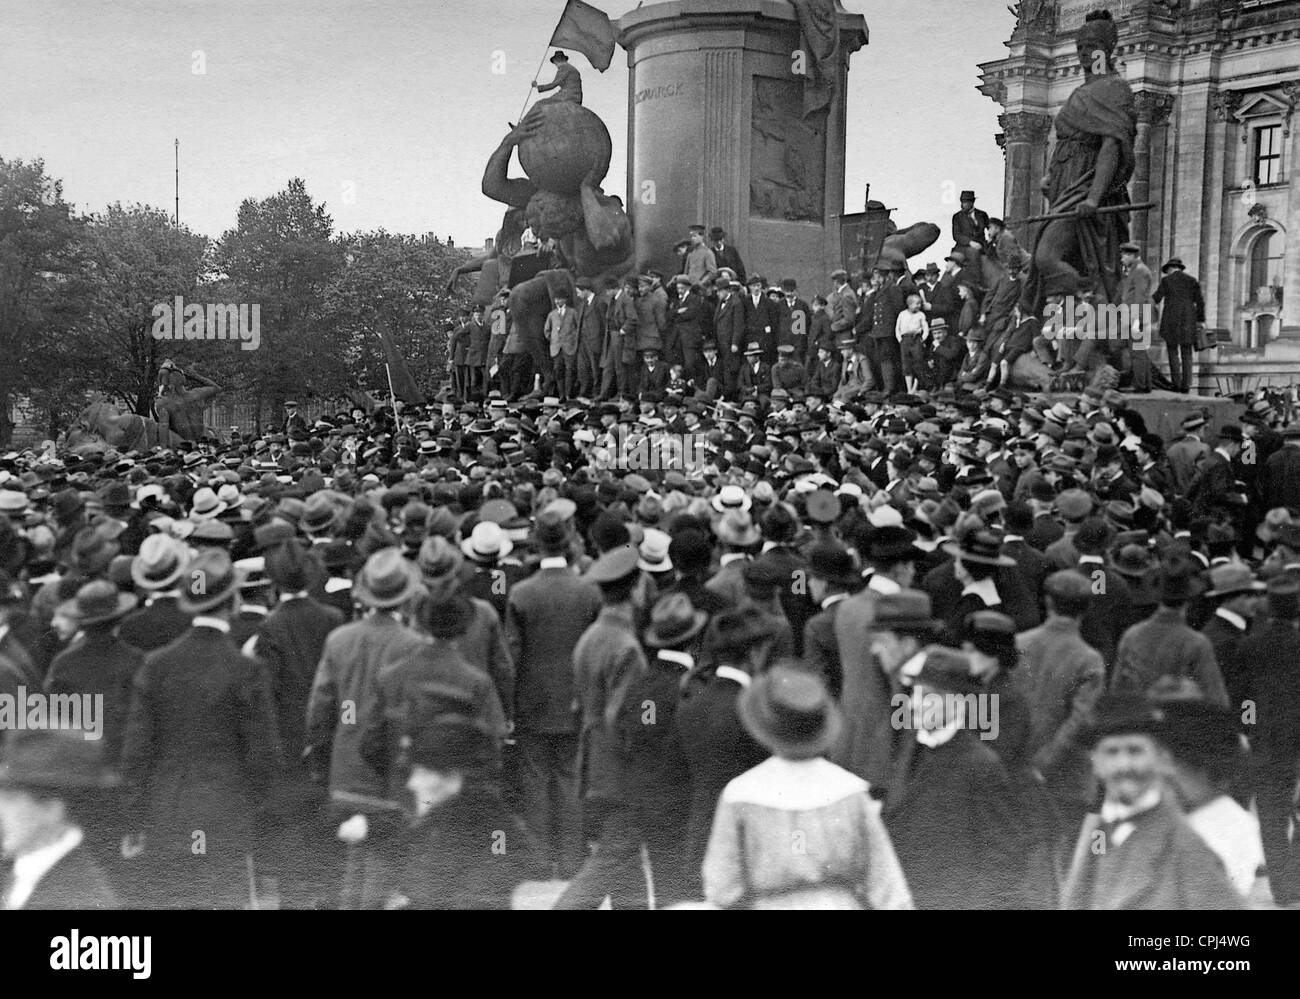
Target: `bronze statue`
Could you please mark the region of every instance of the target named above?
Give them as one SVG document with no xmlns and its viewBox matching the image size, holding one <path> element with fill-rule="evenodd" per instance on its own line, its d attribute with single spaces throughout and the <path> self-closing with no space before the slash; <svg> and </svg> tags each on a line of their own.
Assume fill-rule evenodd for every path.
<svg viewBox="0 0 1300 999">
<path fill-rule="evenodd" d="M 1090 287 L 1102 303 L 1117 302 L 1119 246 L 1128 239 L 1128 212 L 1098 213 L 1098 209 L 1129 204 L 1127 185 L 1133 173 L 1136 121 L 1133 92 L 1116 70 L 1113 58 L 1119 32 L 1108 10 L 1089 13 L 1077 37 L 1077 53 L 1086 79 L 1070 96 L 1055 119 L 1056 140 L 1043 187 L 1051 214 L 1067 213 L 1069 217 L 1040 222 L 1029 240 L 1032 260 L 1020 307 L 1025 314 L 1041 315 L 1048 295 L 1078 296 Z"/>
<path fill-rule="evenodd" d="M 185 371 L 167 359 L 159 372 L 162 392 L 154 401 L 161 439 L 166 440 L 170 431 L 186 442 L 196 440 L 206 435 L 203 419 L 206 404 L 223 390 L 217 383 L 192 371 Z M 192 382 L 197 383 L 199 387 L 191 389 L 187 386 Z"/>
</svg>

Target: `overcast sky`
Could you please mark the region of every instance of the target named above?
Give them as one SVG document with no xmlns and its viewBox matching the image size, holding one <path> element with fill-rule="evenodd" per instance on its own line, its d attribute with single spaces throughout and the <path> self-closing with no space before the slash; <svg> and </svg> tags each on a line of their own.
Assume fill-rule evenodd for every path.
<svg viewBox="0 0 1300 999">
<path fill-rule="evenodd" d="M 172 211 L 174 139 L 180 138 L 181 221 L 214 238 L 233 225 L 242 199 L 268 196 L 299 175 L 343 231 L 377 229 L 453 236 L 459 245 L 478 245 L 498 227 L 502 210 L 478 191 L 485 160 L 519 112 L 564 0 L 113 0 L 0 0 L 0 157 L 45 160 L 48 172 L 64 180 L 66 197 L 84 211 L 98 211 L 114 201 L 146 203 Z M 977 92 L 977 63 L 1001 57 L 1014 20 L 1001 0 L 845 0 L 844 7 L 865 15 L 872 42 L 851 59 L 845 210 L 861 211 L 863 185 L 893 208 L 900 226 L 923 220 L 943 223 L 957 206 L 943 203 L 945 191 L 973 187 L 990 214 L 1000 213 L 1003 158 L 995 143 L 997 106 Z M 627 60 L 621 48 L 603 75 L 575 56 L 584 78 L 584 102 L 608 123 L 615 147 L 606 191 L 624 193 Z M 592 0 L 615 19 L 634 5 L 630 0 Z M 505 56 L 505 73 L 492 73 L 496 52 Z"/>
</svg>

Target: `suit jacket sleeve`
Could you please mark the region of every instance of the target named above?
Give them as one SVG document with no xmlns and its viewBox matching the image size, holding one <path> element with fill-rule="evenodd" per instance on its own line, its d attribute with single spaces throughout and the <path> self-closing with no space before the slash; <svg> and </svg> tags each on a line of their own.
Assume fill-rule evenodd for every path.
<svg viewBox="0 0 1300 999">
<path fill-rule="evenodd" d="M 743 852 L 744 848 L 740 827 L 740 817 L 735 805 L 727 801 L 724 795 L 718 802 L 702 868 L 705 899 L 711 904 L 722 907 L 730 907 L 741 901 L 747 893 Z"/>
</svg>

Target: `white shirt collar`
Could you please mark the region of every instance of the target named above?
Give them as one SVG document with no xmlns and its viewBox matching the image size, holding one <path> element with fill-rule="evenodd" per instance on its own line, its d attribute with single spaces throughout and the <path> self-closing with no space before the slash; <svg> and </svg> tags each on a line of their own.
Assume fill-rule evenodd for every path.
<svg viewBox="0 0 1300 999">
<path fill-rule="evenodd" d="M 738 552 L 734 553 L 723 554 L 720 558 L 720 567 L 724 567 L 735 561 L 742 560 L 746 560 L 750 557 L 745 553 Z"/>
<path fill-rule="evenodd" d="M 4 909 L 17 910 L 24 906 L 42 878 L 47 874 L 68 854 L 78 847 L 83 839 L 83 831 L 77 827 L 72 827 L 54 842 L 23 855 L 15 860 L 13 865 L 14 879 L 12 888 L 4 901 Z"/>
<path fill-rule="evenodd" d="M 566 558 L 562 556 L 543 557 L 539 564 L 539 569 L 562 569 L 568 567 L 568 563 Z"/>
<path fill-rule="evenodd" d="M 1224 607 L 1216 608 L 1215 615 L 1227 621 L 1239 630 L 1244 631 L 1248 629 L 1248 623 L 1245 618 L 1241 615 Z"/>
<path fill-rule="evenodd" d="M 1104 560 L 1101 556 L 1089 555 L 1080 555 L 1077 561 L 1081 564 L 1089 564 L 1104 565 Z"/>
<path fill-rule="evenodd" d="M 145 599 L 144 606 L 151 607 L 156 601 L 165 599 L 174 600 L 179 596 L 179 590 L 168 590 L 164 591 L 158 591 L 153 593 Z"/>
<path fill-rule="evenodd" d="M 929 748 L 937 748 L 949 742 L 955 735 L 960 727 L 958 719 L 954 718 L 941 728 L 933 731 L 922 729 L 916 730 L 916 738 L 919 743 Z"/>
<path fill-rule="evenodd" d="M 731 666 L 721 665 L 715 669 L 715 676 L 720 679 L 730 680 L 743 688 L 749 687 L 752 678 L 744 671 Z"/>
<path fill-rule="evenodd" d="M 867 588 L 877 593 L 889 595 L 900 593 L 902 589 L 901 585 L 889 578 L 878 573 L 873 573 L 867 583 Z"/>
<path fill-rule="evenodd" d="M 291 593 L 280 594 L 278 602 L 282 604 L 292 600 L 305 598 L 309 596 L 307 589 Z"/>
<path fill-rule="evenodd" d="M 975 594 L 988 606 L 1000 605 L 1002 601 L 997 591 L 995 582 L 991 577 L 981 580 L 976 580 L 969 583 L 963 588 L 961 595 L 963 597 L 969 593 Z"/>
<path fill-rule="evenodd" d="M 665 649 L 660 649 L 657 654 L 657 659 L 670 662 L 683 667 L 688 671 L 694 668 L 694 658 L 690 654 L 681 651 Z"/>
<path fill-rule="evenodd" d="M 846 599 L 850 594 L 843 592 L 831 594 L 824 598 L 820 604 L 820 608 L 824 609 Z"/>
<path fill-rule="evenodd" d="M 219 618 L 202 615 L 198 615 L 191 620 L 194 627 L 208 627 L 226 634 L 230 634 L 231 628 L 229 622 Z"/>
<path fill-rule="evenodd" d="M 1018 541 L 1024 541 L 1023 536 L 1011 534 L 1007 534 L 1003 536 L 1003 542 L 1006 543 Z"/>
<path fill-rule="evenodd" d="M 1117 802 L 1103 801 L 1100 810 L 1100 816 L 1103 822 L 1111 823 L 1125 821 L 1135 816 L 1148 811 L 1157 806 L 1161 799 L 1161 791 L 1158 783 L 1141 796 L 1131 805 L 1124 805 Z"/>
</svg>

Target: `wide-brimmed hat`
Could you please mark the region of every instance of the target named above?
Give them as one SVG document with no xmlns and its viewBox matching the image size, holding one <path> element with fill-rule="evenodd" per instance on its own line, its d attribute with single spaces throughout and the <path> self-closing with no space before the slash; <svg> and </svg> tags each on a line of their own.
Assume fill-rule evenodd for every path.
<svg viewBox="0 0 1300 999">
<path fill-rule="evenodd" d="M 196 521 L 200 521 L 214 518 L 226 510 L 226 504 L 220 501 L 215 491 L 208 487 L 202 487 L 195 492 L 191 502 L 190 519 Z"/>
<path fill-rule="evenodd" d="M 135 585 L 145 591 L 154 592 L 172 588 L 183 574 L 186 550 L 179 540 L 167 534 L 158 533 L 147 536 L 141 543 L 139 551 L 132 561 L 131 578 Z"/>
<path fill-rule="evenodd" d="M 685 643 L 698 634 L 707 623 L 708 615 L 705 611 L 695 609 L 688 595 L 680 592 L 671 592 L 660 598 L 652 610 L 650 623 L 643 635 L 645 644 L 652 648 L 667 648 Z"/>
<path fill-rule="evenodd" d="M 430 600 L 435 603 L 446 601 L 458 591 L 465 572 L 464 558 L 461 552 L 443 536 L 432 536 L 424 540 L 417 555 L 416 564 Z"/>
<path fill-rule="evenodd" d="M 1165 711 L 1142 694 L 1121 692 L 1102 694 L 1095 703 L 1090 722 L 1081 734 L 1082 744 L 1091 747 L 1106 736 L 1141 734 L 1159 738 L 1165 719 Z"/>
<path fill-rule="evenodd" d="M 644 571 L 655 573 L 665 572 L 673 569 L 673 564 L 668 552 L 672 541 L 670 534 L 656 528 L 646 528 L 639 546 L 639 556 L 638 567 Z"/>
<path fill-rule="evenodd" d="M 1166 564 L 1160 571 L 1157 580 L 1161 601 L 1186 601 L 1204 592 L 1205 588 L 1203 580 L 1194 570 L 1194 566 L 1190 562 L 1179 559 Z"/>
<path fill-rule="evenodd" d="M 91 576 L 100 574 L 120 551 L 120 545 L 111 535 L 104 524 L 91 527 L 81 528 L 74 537 L 69 554 L 68 561 L 73 570 L 83 575 Z"/>
<path fill-rule="evenodd" d="M 119 619 L 135 608 L 138 602 L 134 594 L 120 592 L 114 584 L 108 580 L 98 579 L 86 583 L 78 589 L 75 598 L 60 605 L 59 613 L 74 620 L 80 626 L 91 626 Z"/>
<path fill-rule="evenodd" d="M 355 599 L 369 607 L 384 609 L 397 607 L 405 603 L 420 591 L 421 585 L 416 568 L 403 557 L 401 550 L 395 547 L 387 547 L 374 552 L 368 559 L 357 576 L 352 592 Z"/>
<path fill-rule="evenodd" d="M 919 558 L 923 553 L 916 545 L 917 534 L 912 530 L 901 525 L 872 528 L 868 534 L 865 558 L 872 563 L 892 563 Z"/>
<path fill-rule="evenodd" d="M 1007 567 L 1015 566 L 1015 560 L 1009 556 L 1000 553 L 1002 541 L 995 533 L 985 530 L 976 530 L 968 533 L 961 542 L 951 541 L 944 544 L 941 550 L 954 558 L 971 563 Z"/>
<path fill-rule="evenodd" d="M 228 601 L 238 590 L 242 574 L 236 570 L 228 552 L 224 548 L 209 547 L 201 550 L 185 567 L 186 584 L 182 586 L 178 602 L 181 609 L 191 615 L 199 614 L 217 607 Z"/>
<path fill-rule="evenodd" d="M 936 690 L 962 694 L 980 692 L 982 688 L 981 679 L 973 673 L 971 661 L 968 656 L 954 649 L 941 646 L 934 646 L 928 649 L 919 671 L 913 678 L 915 684 L 922 685 Z"/>
<path fill-rule="evenodd" d="M 839 708 L 818 676 L 810 672 L 781 664 L 754 680 L 739 698 L 738 713 L 747 731 L 762 745 L 778 756 L 794 760 L 811 759 L 822 755 L 838 743 L 843 723 Z"/>
<path fill-rule="evenodd" d="M 716 535 L 722 543 L 738 547 L 748 547 L 760 541 L 761 533 L 746 510 L 731 510 L 723 516 L 715 526 L 714 530 Z"/>
<path fill-rule="evenodd" d="M 823 580 L 833 585 L 848 588 L 861 584 L 861 576 L 848 549 L 839 544 L 823 542 L 812 546 L 808 551 L 809 575 L 814 578 Z"/>
<path fill-rule="evenodd" d="M 37 789 L 45 791 L 84 791 L 110 789 L 120 784 L 120 776 L 106 765 L 104 739 L 87 738 L 87 731 L 70 728 L 22 728 L 7 734 L 0 763 L 0 787 Z"/>
<path fill-rule="evenodd" d="M 304 511 L 299 519 L 299 527 L 304 533 L 311 534 L 320 533 L 329 529 L 335 522 L 337 514 L 337 508 L 326 493 L 315 493 L 307 498 Z"/>
<path fill-rule="evenodd" d="M 1161 269 L 1162 273 L 1166 272 L 1172 269 L 1186 270 L 1185 265 L 1179 257 L 1171 257 L 1162 265 Z"/>
<path fill-rule="evenodd" d="M 513 550 L 513 543 L 499 524 L 489 521 L 477 523 L 469 537 L 461 543 L 461 549 L 465 556 L 476 562 L 494 562 L 504 557 Z"/>
<path fill-rule="evenodd" d="M 1123 546 L 1113 559 L 1114 570 L 1124 576 L 1135 577 L 1143 577 L 1152 569 L 1154 562 L 1149 549 L 1144 546 L 1136 544 L 1129 544 Z"/>
<path fill-rule="evenodd" d="M 1241 593 L 1262 592 L 1266 589 L 1266 584 L 1255 579 L 1250 569 L 1243 565 L 1229 563 L 1213 567 L 1210 571 L 1210 588 L 1204 595 L 1210 598 L 1221 598 Z"/>
<path fill-rule="evenodd" d="M 933 617 L 930 596 L 921 590 L 903 590 L 898 593 L 881 595 L 877 600 L 875 618 L 871 625 L 880 631 L 932 633 L 942 626 L 942 622 Z"/>
</svg>

